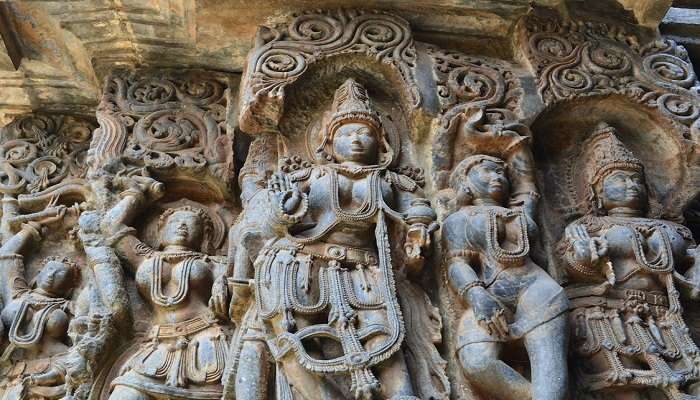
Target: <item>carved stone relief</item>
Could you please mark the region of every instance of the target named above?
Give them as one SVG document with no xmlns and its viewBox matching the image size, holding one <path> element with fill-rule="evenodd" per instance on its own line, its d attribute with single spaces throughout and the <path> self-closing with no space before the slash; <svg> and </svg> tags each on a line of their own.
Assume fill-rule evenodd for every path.
<svg viewBox="0 0 700 400">
<path fill-rule="evenodd" d="M 516 58 L 503 60 L 417 42 L 406 19 L 388 12 L 351 9 L 306 11 L 274 17 L 260 28 L 242 76 L 202 70 L 114 69 L 105 80 L 94 121 L 83 116 L 40 113 L 21 116 L 0 131 L 0 191 L 3 195 L 0 225 L 0 399 L 295 399 L 537 399 L 699 399 L 698 245 L 682 217 L 694 214 L 699 195 L 700 86 L 683 49 L 639 27 L 589 21 L 571 21 L 535 7 L 515 29 Z"/>
</svg>

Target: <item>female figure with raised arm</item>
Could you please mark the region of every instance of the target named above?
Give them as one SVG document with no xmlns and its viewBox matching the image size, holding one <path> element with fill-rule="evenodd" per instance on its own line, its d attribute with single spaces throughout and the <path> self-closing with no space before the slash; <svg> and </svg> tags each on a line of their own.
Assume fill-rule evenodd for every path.
<svg viewBox="0 0 700 400">
<path fill-rule="evenodd" d="M 0 371 L 4 374 L 0 379 L 0 392 L 3 400 L 20 399 L 26 396 L 36 399 L 52 399 L 62 397 L 66 392 L 65 386 L 68 369 L 68 351 L 73 344 L 69 336 L 69 327 L 74 316 L 71 293 L 80 277 L 80 273 L 76 264 L 66 257 L 50 257 L 45 260 L 41 269 L 31 284 L 26 281 L 24 255 L 41 240 L 43 228 L 62 220 L 68 209 L 63 205 L 55 206 L 52 201 L 42 212 L 10 218 L 16 224 L 22 221 L 20 229 L 0 247 L 0 266 L 3 276 L 1 292 L 5 306 L 0 316 L 7 330 L 9 342 L 0 357 Z"/>
<path fill-rule="evenodd" d="M 561 400 L 567 396 L 567 368 L 566 357 L 567 327 L 566 312 L 568 303 L 562 288 L 540 267 L 530 258 L 530 251 L 537 235 L 534 213 L 538 193 L 529 193 L 527 199 L 515 205 L 511 196 L 508 166 L 502 159 L 485 155 L 474 155 L 462 160 L 450 176 L 450 185 L 456 192 L 456 202 L 460 208 L 445 219 L 442 232 L 446 262 L 445 266 L 448 283 L 466 307 L 457 327 L 458 356 L 467 378 L 489 398 L 506 399 Z M 529 355 L 532 383 L 498 357 L 503 344 L 522 338 Z"/>
<path fill-rule="evenodd" d="M 226 334 L 223 325 L 217 318 L 225 316 L 224 300 L 217 297 L 219 286 L 215 281 L 224 265 L 223 260 L 202 253 L 201 249 L 212 233 L 212 221 L 204 209 L 188 206 L 168 209 L 159 218 L 160 248 L 152 248 L 138 240 L 131 230 L 126 229 L 125 224 L 129 224 L 143 206 L 146 198 L 144 191 L 152 197 L 162 195 L 162 184 L 152 181 L 135 185 L 121 194 L 122 198 L 106 215 L 102 223 L 104 228 L 114 234 L 112 241 L 117 255 L 132 267 L 138 292 L 152 309 L 154 324 L 146 341 L 142 342 L 124 366 L 119 377 L 112 382 L 113 390 L 109 399 L 129 400 L 142 399 L 217 399 L 221 397 L 221 378 L 225 363 Z M 109 261 L 110 255 L 105 251 L 105 261 Z"/>
</svg>

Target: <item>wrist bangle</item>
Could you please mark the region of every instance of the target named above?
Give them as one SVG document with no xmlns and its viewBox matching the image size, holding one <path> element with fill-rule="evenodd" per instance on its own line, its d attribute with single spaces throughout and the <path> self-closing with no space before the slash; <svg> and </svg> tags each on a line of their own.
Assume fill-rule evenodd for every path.
<svg viewBox="0 0 700 400">
<path fill-rule="evenodd" d="M 460 289 L 458 293 L 460 297 L 464 297 L 469 290 L 477 286 L 484 287 L 485 287 L 484 283 L 482 281 L 476 280 L 467 284 Z"/>
<path fill-rule="evenodd" d="M 32 221 L 26 221 L 28 222 L 22 224 L 21 227 L 22 229 L 32 235 L 33 239 L 37 241 L 41 239 L 41 225 L 36 222 Z"/>
</svg>

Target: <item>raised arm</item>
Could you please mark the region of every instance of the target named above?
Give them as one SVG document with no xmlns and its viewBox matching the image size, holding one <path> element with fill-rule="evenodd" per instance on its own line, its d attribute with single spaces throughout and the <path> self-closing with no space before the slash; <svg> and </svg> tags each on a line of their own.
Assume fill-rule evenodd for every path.
<svg viewBox="0 0 700 400">
<path fill-rule="evenodd" d="M 138 250 L 142 244 L 133 233 L 133 229 L 128 228 L 132 221 L 146 205 L 148 201 L 160 198 L 164 193 L 164 185 L 150 177 L 138 176 L 132 176 L 118 179 L 118 184 L 127 188 L 120 194 L 121 199 L 109 210 L 105 214 L 101 224 L 104 232 L 113 238 L 112 244 L 120 257 L 126 259 L 132 267 L 138 266 L 143 260 L 143 255 Z"/>
<path fill-rule="evenodd" d="M 4 275 L 2 291 L 3 302 L 6 304 L 19 293 L 28 289 L 25 275 L 23 255 L 31 246 L 33 242 L 37 243 L 41 240 L 43 227 L 62 220 L 68 209 L 62 205 L 56 205 L 52 201 L 44 210 L 36 213 L 21 215 L 10 218 L 9 225 L 19 226 L 19 230 L 0 247 L 0 269 Z"/>
</svg>

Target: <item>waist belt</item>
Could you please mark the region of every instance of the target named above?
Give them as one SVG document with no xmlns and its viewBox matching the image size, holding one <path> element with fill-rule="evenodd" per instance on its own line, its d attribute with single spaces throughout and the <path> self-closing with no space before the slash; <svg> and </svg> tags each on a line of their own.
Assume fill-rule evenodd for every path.
<svg viewBox="0 0 700 400">
<path fill-rule="evenodd" d="M 571 304 L 574 308 L 597 305 L 606 305 L 612 308 L 622 308 L 625 304 L 630 302 L 647 304 L 652 306 L 669 307 L 669 302 L 668 295 L 663 292 L 655 292 L 632 289 L 619 289 L 609 288 L 602 293 L 596 287 L 592 287 L 588 294 L 584 288 L 577 288 L 575 297 L 570 295 Z"/>
<path fill-rule="evenodd" d="M 358 264 L 369 266 L 378 265 L 378 257 L 374 251 L 335 244 L 325 243 L 322 242 L 318 243 L 305 244 L 293 249 L 297 252 L 310 255 L 314 257 L 329 261 L 333 260 L 343 262 Z"/>
<path fill-rule="evenodd" d="M 151 331 L 151 337 L 162 339 L 177 338 L 194 334 L 203 330 L 213 325 L 215 321 L 211 316 L 198 316 L 197 317 L 181 322 L 169 324 L 163 324 L 154 326 Z"/>
</svg>

